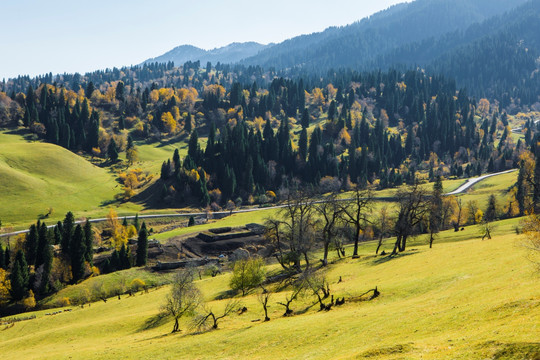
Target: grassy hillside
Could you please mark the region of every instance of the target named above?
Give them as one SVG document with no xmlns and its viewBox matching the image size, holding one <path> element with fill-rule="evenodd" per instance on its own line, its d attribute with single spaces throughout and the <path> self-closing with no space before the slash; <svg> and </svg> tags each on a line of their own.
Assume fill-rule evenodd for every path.
<svg viewBox="0 0 540 360">
<path fill-rule="evenodd" d="M 349 302 L 328 312 L 316 312 L 317 307 L 307 308 L 312 299 L 304 299 L 292 307 L 302 313 L 290 318 L 282 318 L 283 308 L 275 303 L 283 300 L 286 293 L 276 293 L 271 297 L 270 322 L 261 323 L 262 311 L 254 293 L 241 300 L 249 308 L 247 313 L 223 319 L 219 330 L 198 334 L 189 331 L 189 322 L 181 323 L 182 333 L 171 335 L 172 320 L 158 317 L 159 309 L 168 291 L 167 287 L 119 300 L 115 298 L 54 316 L 45 316 L 46 311 L 36 312 L 37 319 L 16 323 L 11 329 L 4 326 L 0 329 L 0 345 L 6 358 L 31 359 L 136 359 L 143 358 L 166 359 L 202 359 L 225 358 L 230 359 L 303 358 L 436 359 L 514 359 L 537 358 L 540 354 L 540 288 L 537 274 L 527 260 L 521 237 L 506 234 L 487 241 L 475 240 L 438 244 L 431 250 L 422 245 L 391 261 L 373 257 L 370 246 L 362 246 L 360 260 L 349 259 L 332 264 L 327 273 L 335 296 L 354 297 L 375 286 L 381 291 L 381 296 L 372 302 Z M 197 281 L 212 308 L 218 310 L 224 307 L 226 300 L 214 300 L 227 289 L 229 274 Z M 337 284 L 339 276 L 344 280 Z"/>
<path fill-rule="evenodd" d="M 45 215 L 51 206 L 54 211 L 50 220 L 63 217 L 68 210 L 78 213 L 92 214 L 96 209 L 112 199 L 121 190 L 114 176 L 104 169 L 94 166 L 83 158 L 67 150 L 52 144 L 36 142 L 29 142 L 19 135 L 0 132 L 0 192 L 2 196 L 2 206 L 0 206 L 0 217 L 5 226 L 26 225 L 41 215 Z"/>
</svg>

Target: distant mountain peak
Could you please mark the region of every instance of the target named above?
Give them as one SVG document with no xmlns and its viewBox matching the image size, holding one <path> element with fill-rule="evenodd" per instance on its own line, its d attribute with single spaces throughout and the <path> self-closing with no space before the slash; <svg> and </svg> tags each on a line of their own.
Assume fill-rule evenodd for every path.
<svg viewBox="0 0 540 360">
<path fill-rule="evenodd" d="M 202 65 L 210 62 L 214 64 L 218 62 L 223 63 L 235 63 L 245 58 L 257 55 L 260 51 L 272 46 L 275 44 L 266 45 L 251 41 L 252 42 L 234 42 L 225 46 L 208 50 L 202 49 L 192 45 L 187 44 L 178 46 L 167 52 L 157 57 L 148 59 L 143 63 L 158 62 L 167 62 L 172 61 L 177 65 L 181 65 L 189 61 L 200 61 Z"/>
</svg>

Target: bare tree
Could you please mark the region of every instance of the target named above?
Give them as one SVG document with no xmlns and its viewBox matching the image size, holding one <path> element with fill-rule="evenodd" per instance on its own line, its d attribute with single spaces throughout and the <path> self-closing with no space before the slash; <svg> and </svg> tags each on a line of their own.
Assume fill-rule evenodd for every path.
<svg viewBox="0 0 540 360">
<path fill-rule="evenodd" d="M 390 233 L 391 225 L 392 220 L 388 211 L 387 207 L 383 207 L 380 212 L 377 221 L 377 225 L 379 229 L 379 233 L 378 244 L 376 249 L 376 253 L 377 255 L 383 243 L 383 239 Z"/>
<path fill-rule="evenodd" d="M 454 201 L 456 201 L 457 209 L 458 209 L 457 212 L 455 219 L 455 220 L 453 223 L 454 231 L 457 232 L 459 231 L 461 224 L 463 213 L 463 203 L 461 198 L 458 198 Z"/>
<path fill-rule="evenodd" d="M 211 329 L 217 329 L 219 320 L 224 318 L 237 311 L 240 306 L 240 302 L 237 300 L 230 300 L 226 305 L 224 311 L 220 315 L 216 315 L 212 309 L 206 306 L 204 309 L 204 313 L 196 316 L 194 322 L 194 326 L 200 330 L 204 330 L 211 318 L 212 322 Z"/>
<path fill-rule="evenodd" d="M 329 304 L 325 304 L 323 300 L 327 299 L 330 295 L 330 291 L 329 284 L 327 280 L 325 275 L 317 272 L 313 270 L 307 270 L 303 275 L 305 283 L 304 288 L 311 292 L 312 295 L 316 297 L 318 302 L 320 306 L 320 310 L 330 310 L 333 304 L 333 299 Z"/>
<path fill-rule="evenodd" d="M 272 293 L 265 288 L 261 286 L 262 290 L 260 294 L 259 292 L 258 299 L 259 303 L 262 305 L 264 310 L 265 316 L 264 320 L 265 322 L 271 320 L 268 316 L 268 303 L 270 299 Z"/>
<path fill-rule="evenodd" d="M 429 210 L 429 204 L 427 200 L 427 196 L 426 191 L 416 184 L 407 188 L 407 189 L 398 191 L 396 195 L 398 206 L 398 214 L 395 227 L 396 240 L 392 255 L 405 251 L 408 237 L 414 234 L 414 231 L 417 225 L 424 220 Z"/>
<path fill-rule="evenodd" d="M 288 316 L 292 314 L 292 310 L 290 307 L 293 301 L 297 300 L 298 297 L 304 292 L 307 285 L 306 278 L 306 271 L 303 274 L 292 282 L 292 293 L 286 297 L 284 302 L 278 302 L 278 304 L 285 307 L 285 311 L 284 316 Z"/>
<path fill-rule="evenodd" d="M 194 272 L 187 270 L 183 270 L 175 274 L 170 294 L 167 296 L 165 304 L 162 306 L 162 310 L 172 316 L 175 321 L 172 333 L 179 331 L 179 319 L 185 315 L 187 316 L 193 314 L 202 301 L 202 296 L 199 290 L 194 283 Z"/>
<path fill-rule="evenodd" d="M 483 219 L 481 225 L 480 223 L 481 228 L 482 238 L 483 241 L 486 237 L 489 241 L 492 237 L 492 235 L 491 235 L 494 229 L 494 225 L 492 221 L 490 221 L 487 219 Z"/>
<path fill-rule="evenodd" d="M 343 210 L 338 201 L 335 194 L 331 194 L 322 201 L 315 204 L 315 211 L 321 216 L 322 220 L 321 222 L 322 226 L 321 236 L 323 244 L 323 258 L 322 262 L 324 266 L 328 265 L 328 255 L 329 247 L 332 242 L 337 236 L 339 232 L 339 224 Z"/>
<path fill-rule="evenodd" d="M 475 200 L 471 200 L 467 202 L 467 206 L 468 212 L 469 217 L 472 224 L 477 224 L 477 220 L 476 216 L 479 209 L 478 202 Z"/>
<path fill-rule="evenodd" d="M 275 251 L 274 255 L 283 268 L 287 271 L 298 273 L 302 271 L 301 264 L 302 256 L 308 269 L 310 265 L 309 254 L 315 241 L 316 235 L 316 220 L 314 214 L 314 200 L 305 192 L 298 191 L 294 193 L 289 193 L 286 205 L 280 211 L 277 218 L 267 220 L 267 229 L 266 236 L 274 243 Z"/>
<path fill-rule="evenodd" d="M 358 258 L 358 248 L 361 232 L 364 231 L 368 223 L 371 223 L 368 216 L 371 214 L 373 197 L 371 191 L 361 189 L 357 185 L 353 191 L 353 196 L 351 200 L 343 203 L 341 209 L 345 221 L 354 227 L 354 243 L 353 258 Z"/>
</svg>

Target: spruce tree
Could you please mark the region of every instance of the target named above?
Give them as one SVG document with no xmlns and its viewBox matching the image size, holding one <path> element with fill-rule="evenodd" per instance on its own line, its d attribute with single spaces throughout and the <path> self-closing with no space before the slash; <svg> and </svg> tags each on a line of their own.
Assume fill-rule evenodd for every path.
<svg viewBox="0 0 540 360">
<path fill-rule="evenodd" d="M 497 205 L 495 195 L 491 194 L 488 201 L 488 206 L 484 214 L 484 219 L 488 222 L 494 221 L 497 217 Z"/>
<path fill-rule="evenodd" d="M 181 163 L 178 149 L 175 149 L 173 156 L 174 172 L 176 174 L 178 174 L 179 171 L 181 166 Z"/>
<path fill-rule="evenodd" d="M 1 244 L 0 245 L 0 267 L 1 269 L 5 269 L 7 268 L 5 264 L 5 253 L 3 248 Z"/>
<path fill-rule="evenodd" d="M 139 221 L 138 212 L 135 216 L 133 223 L 133 224 L 137 231 L 141 230 L 140 229 L 140 226 Z"/>
<path fill-rule="evenodd" d="M 199 152 L 198 135 L 196 130 L 191 133 L 191 134 L 188 145 L 188 156 L 190 156 L 193 161 L 194 161 L 195 165 L 199 165 Z"/>
<path fill-rule="evenodd" d="M 136 257 L 136 266 L 142 266 L 146 265 L 147 261 L 148 249 L 148 234 L 146 225 L 144 221 L 139 232 L 138 239 Z"/>
<path fill-rule="evenodd" d="M 110 141 L 109 143 L 107 152 L 109 160 L 113 163 L 117 161 L 119 156 L 117 146 L 113 137 Z"/>
<path fill-rule="evenodd" d="M 9 247 L 6 247 L 5 252 L 5 260 L 4 262 L 6 269 L 9 268 L 9 267 L 11 263 L 11 252 Z"/>
<path fill-rule="evenodd" d="M 36 253 L 35 269 L 38 269 L 44 262 L 44 254 L 49 246 L 50 246 L 48 236 L 48 232 L 47 227 L 45 223 L 42 223 L 39 229 L 38 234 L 37 255 Z"/>
<path fill-rule="evenodd" d="M 13 265 L 12 270 L 10 277 L 11 287 L 11 296 L 14 301 L 18 301 L 24 298 L 29 288 L 29 273 L 27 261 L 23 251 L 18 249 Z"/>
<path fill-rule="evenodd" d="M 92 226 L 89 220 L 87 220 L 84 226 L 84 233 L 85 251 L 85 259 L 92 267 L 93 261 L 93 244 L 94 236 L 92 228 Z"/>
<path fill-rule="evenodd" d="M 62 226 L 62 231 L 61 250 L 63 254 L 68 255 L 70 254 L 70 249 L 71 241 L 73 234 L 73 229 L 75 220 L 72 212 L 68 212 L 65 217 Z"/>
<path fill-rule="evenodd" d="M 298 147 L 299 145 L 299 150 L 300 158 L 304 161 L 306 160 L 307 154 L 308 142 L 308 138 L 307 131 L 305 127 L 303 127 L 301 133 L 300 132 L 299 142 Z"/>
<path fill-rule="evenodd" d="M 184 130 L 189 134 L 191 133 L 192 129 L 192 118 L 190 113 L 188 112 L 187 116 L 185 120 Z"/>
<path fill-rule="evenodd" d="M 304 108 L 302 115 L 301 122 L 301 124 L 303 128 L 308 128 L 310 123 L 309 114 L 307 108 Z"/>
<path fill-rule="evenodd" d="M 131 263 L 130 259 L 129 248 L 127 248 L 125 244 L 122 244 L 122 246 L 119 252 L 118 257 L 119 262 L 118 266 L 118 270 L 122 270 L 131 268 Z"/>
<path fill-rule="evenodd" d="M 85 258 L 86 248 L 84 238 L 83 230 L 80 224 L 78 224 L 75 229 L 71 243 L 70 248 L 70 253 L 72 272 L 72 282 L 76 283 L 83 278 L 85 270 Z"/>
<path fill-rule="evenodd" d="M 42 258 L 43 260 L 41 266 L 42 267 L 41 272 L 41 280 L 39 284 L 39 293 L 43 295 L 50 292 L 50 276 L 52 267 L 53 257 L 53 251 L 51 247 L 47 241 L 47 246 L 43 249 Z"/>
<path fill-rule="evenodd" d="M 25 259 L 29 265 L 34 265 L 36 261 L 37 248 L 38 242 L 38 232 L 36 224 L 32 224 L 29 229 L 29 231 L 26 236 L 25 247 L 24 246 L 25 254 Z"/>
</svg>

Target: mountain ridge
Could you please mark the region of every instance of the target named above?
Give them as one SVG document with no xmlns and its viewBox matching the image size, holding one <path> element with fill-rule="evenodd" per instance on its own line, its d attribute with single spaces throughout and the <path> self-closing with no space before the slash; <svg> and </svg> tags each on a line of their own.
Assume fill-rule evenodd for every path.
<svg viewBox="0 0 540 360">
<path fill-rule="evenodd" d="M 272 46 L 274 44 L 262 44 L 255 42 L 234 42 L 225 46 L 208 50 L 203 49 L 192 45 L 186 44 L 178 46 L 167 52 L 154 58 L 147 59 L 142 63 L 161 62 L 167 62 L 171 61 L 178 65 L 184 64 L 186 62 L 190 61 L 194 62 L 199 61 L 203 64 L 210 62 L 214 64 L 218 62 L 223 63 L 235 63 L 246 57 L 252 56 L 265 49 Z"/>
</svg>

